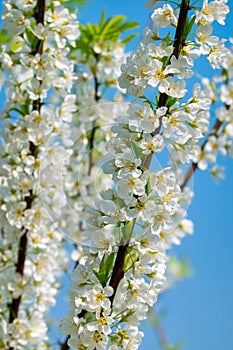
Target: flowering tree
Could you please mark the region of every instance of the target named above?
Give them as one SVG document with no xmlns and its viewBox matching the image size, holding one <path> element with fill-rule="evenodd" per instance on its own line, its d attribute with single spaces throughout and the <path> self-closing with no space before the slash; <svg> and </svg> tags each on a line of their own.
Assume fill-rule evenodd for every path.
<svg viewBox="0 0 233 350">
<path fill-rule="evenodd" d="M 223 25 L 228 11 L 227 0 L 215 0 L 198 5 L 187 0 L 179 2 L 161 2 L 161 7 L 156 6 L 156 0 L 148 1 L 144 6 L 153 8 L 150 27 L 145 28 L 140 43 L 133 53 L 126 55 L 125 47 L 135 34 L 121 35 L 137 26 L 137 22 L 127 22 L 122 15 L 106 18 L 104 10 L 98 24 L 79 24 L 75 14 L 59 1 L 31 0 L 4 0 L 2 40 L 0 59 L 7 96 L 2 115 L 1 142 L 1 208 L 0 275 L 2 283 L 0 293 L 0 349 L 67 349 L 96 350 L 139 349 L 143 334 L 138 328 L 164 288 L 168 250 L 184 236 L 193 233 L 193 223 L 186 218 L 186 210 L 193 194 L 188 184 L 196 169 L 207 170 L 210 162 L 214 164 L 211 170 L 212 175 L 222 178 L 222 169 L 216 164 L 218 155 L 233 154 L 233 122 L 232 118 L 233 86 L 233 52 L 229 41 L 212 34 L 214 20 Z M 67 272 L 71 260 L 73 262 L 69 295 L 69 311 L 60 324 L 61 332 L 67 336 L 63 342 L 54 344 L 47 334 L 49 328 L 48 309 L 55 304 L 61 275 Z M 210 79 L 194 77 L 195 63 L 205 58 L 217 74 Z"/>
</svg>

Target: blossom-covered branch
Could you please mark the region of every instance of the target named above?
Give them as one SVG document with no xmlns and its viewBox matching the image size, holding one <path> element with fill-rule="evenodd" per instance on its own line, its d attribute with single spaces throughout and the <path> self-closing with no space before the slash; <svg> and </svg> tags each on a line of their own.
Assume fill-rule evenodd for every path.
<svg viewBox="0 0 233 350">
<path fill-rule="evenodd" d="M 16 273 L 19 273 L 22 277 L 24 274 L 24 269 L 27 250 L 28 239 L 27 238 L 27 230 L 22 226 L 22 232 L 26 231 L 21 237 L 19 242 L 18 253 L 18 259 L 16 265 Z M 17 298 L 12 300 L 12 302 L 9 307 L 10 313 L 9 317 L 9 321 L 11 324 L 18 315 L 18 312 L 21 299 L 21 295 Z M 45 0 L 38 0 L 37 7 L 39 11 L 36 11 L 34 16 L 37 24 L 42 24 L 43 26 L 44 20 Z M 26 205 L 26 209 L 31 209 L 34 197 L 33 190 L 29 190 L 29 195 L 25 199 Z M 37 147 L 30 140 L 29 146 L 29 150 L 31 155 L 35 157 Z M 36 49 L 34 55 L 38 54 L 38 53 L 42 54 L 42 46 L 43 48 L 42 40 L 38 40 L 38 44 L 36 45 Z M 37 110 L 36 106 L 38 105 L 38 111 L 40 114 L 40 97 L 38 100 L 33 102 L 33 110 Z"/>
<path fill-rule="evenodd" d="M 62 119 L 58 113 L 72 86 L 72 78 L 69 82 L 68 76 L 72 76 L 73 65 L 68 63 L 67 56 L 69 51 L 66 47 L 68 39 L 72 42 L 79 34 L 75 17 L 62 7 L 59 2 L 45 4 L 43 0 L 29 2 L 25 1 L 16 2 L 8 0 L 4 2 L 3 25 L 8 34 L 6 42 L 1 48 L 0 59 L 1 67 L 5 72 L 7 80 L 8 96 L 2 116 L 1 171 L 1 223 L 2 227 L 1 246 L 4 246 L 4 251 L 1 255 L 0 271 L 1 279 L 4 283 L 1 288 L 2 303 L 1 312 L 1 336 L 0 349 L 13 349 L 37 347 L 50 347 L 46 333 L 48 329 L 46 317 L 47 308 L 55 304 L 55 298 L 60 283 L 55 282 L 65 265 L 66 260 L 63 249 L 62 236 L 55 222 L 51 225 L 46 209 L 46 196 L 42 197 L 43 193 L 50 195 L 48 207 L 55 190 L 45 173 L 47 168 L 53 168 L 56 161 L 56 152 L 54 160 L 54 146 L 49 141 L 62 135 Z M 51 93 L 55 89 L 52 96 L 57 98 L 57 103 L 52 108 L 49 100 Z"/>
</svg>

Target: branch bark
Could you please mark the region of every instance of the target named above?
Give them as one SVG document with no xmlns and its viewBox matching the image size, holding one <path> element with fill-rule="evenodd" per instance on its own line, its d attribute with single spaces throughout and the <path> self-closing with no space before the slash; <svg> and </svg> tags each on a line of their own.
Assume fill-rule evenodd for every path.
<svg viewBox="0 0 233 350">
<path fill-rule="evenodd" d="M 16 272 L 23 276 L 24 274 L 24 269 L 27 252 L 28 240 L 27 235 L 28 231 L 26 230 L 21 237 L 19 242 L 18 249 L 18 257 L 16 265 Z M 21 295 L 17 298 L 13 299 L 9 307 L 9 323 L 12 323 L 18 316 L 19 307 L 21 302 Z M 45 0 L 38 0 L 37 6 L 37 10 L 35 12 L 35 19 L 37 24 L 44 23 Z M 28 194 L 30 195 L 25 197 L 26 209 L 31 209 L 33 201 L 35 197 L 31 189 Z M 34 55 L 38 53 L 42 54 L 43 48 L 43 42 L 39 39 L 37 45 Z M 40 110 L 41 105 L 41 101 L 37 100 L 32 103 L 32 110 Z M 34 156 L 36 152 L 37 147 L 31 142 L 29 144 L 29 150 L 30 154 Z M 26 229 L 22 228 L 22 229 L 23 232 Z"/>
<path fill-rule="evenodd" d="M 185 44 L 184 30 L 188 12 L 190 8 L 189 5 L 189 0 L 182 0 L 175 36 L 174 43 L 174 49 L 169 61 L 173 55 L 177 58 L 179 57 L 181 50 Z M 128 243 L 125 244 L 120 246 L 118 250 L 113 270 L 113 273 L 109 285 L 113 287 L 114 291 L 113 295 L 110 299 L 113 305 L 114 298 L 119 284 L 124 275 L 123 267 L 125 258 L 127 253 Z M 160 94 L 158 105 L 160 107 L 165 105 L 168 97 L 166 94 Z M 151 161 L 153 157 L 153 153 L 149 154 L 144 163 L 144 168 L 149 169 Z M 153 133 L 154 136 L 159 133 L 161 126 L 161 122 L 160 125 Z M 132 231 L 133 233 L 133 228 Z"/>
<path fill-rule="evenodd" d="M 91 173 L 91 172 L 93 165 L 93 154 L 92 149 L 94 145 L 94 140 L 96 129 L 95 119 L 92 123 L 92 129 L 91 131 L 89 143 L 90 143 L 89 159 L 88 174 L 89 176 Z M 96 73 L 93 73 L 94 79 L 94 99 L 97 104 L 100 99 L 99 92 L 99 88 L 100 84 L 96 75 Z M 96 55 L 96 65 L 98 62 L 98 55 Z"/>
</svg>

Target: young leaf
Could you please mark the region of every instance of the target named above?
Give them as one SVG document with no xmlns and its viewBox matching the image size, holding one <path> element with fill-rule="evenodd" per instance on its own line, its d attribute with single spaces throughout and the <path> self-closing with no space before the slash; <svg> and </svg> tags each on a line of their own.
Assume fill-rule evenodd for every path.
<svg viewBox="0 0 233 350">
<path fill-rule="evenodd" d="M 192 17 L 190 21 L 188 17 L 187 17 L 185 25 L 184 34 L 185 39 L 187 38 L 191 31 L 194 23 L 195 23 L 196 16 L 195 15 L 193 16 Z"/>
<path fill-rule="evenodd" d="M 0 32 L 0 43 L 3 44 L 4 44 L 10 41 L 12 37 L 9 37 L 8 32 L 7 30 L 3 29 L 1 29 Z"/>
<path fill-rule="evenodd" d="M 106 13 L 105 7 L 102 12 L 99 24 L 100 29 L 104 24 Z"/>
<path fill-rule="evenodd" d="M 127 243 L 130 237 L 135 223 L 133 222 L 135 221 L 126 221 L 126 222 L 123 229 L 122 228 L 123 238 L 124 243 Z"/>
<path fill-rule="evenodd" d="M 110 17 L 104 24 L 101 29 L 101 34 L 103 35 L 110 31 L 111 30 L 115 29 L 120 26 L 121 23 L 126 19 L 125 16 L 119 16 L 121 15 L 114 17 Z"/>
<path fill-rule="evenodd" d="M 137 34 L 131 34 L 127 36 L 122 40 L 120 41 L 124 44 L 127 44 L 128 43 L 132 40 L 137 36 L 139 35 Z"/>
<path fill-rule="evenodd" d="M 128 22 L 127 22 L 123 24 L 118 28 L 121 32 L 132 29 L 139 27 L 139 23 L 130 21 Z"/>
<path fill-rule="evenodd" d="M 98 272 L 94 270 L 93 271 L 96 276 L 100 282 L 103 287 L 105 287 L 111 275 L 113 268 L 115 254 L 113 251 L 107 258 L 105 253 L 100 263 L 99 271 Z"/>
</svg>

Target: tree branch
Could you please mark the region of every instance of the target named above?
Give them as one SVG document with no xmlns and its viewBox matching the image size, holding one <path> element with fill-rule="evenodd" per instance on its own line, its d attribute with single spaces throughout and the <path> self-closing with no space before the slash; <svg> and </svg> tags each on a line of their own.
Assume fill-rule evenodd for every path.
<svg viewBox="0 0 233 350">
<path fill-rule="evenodd" d="M 92 124 L 92 128 L 89 141 L 90 146 L 89 157 L 88 175 L 92 174 L 91 173 L 91 170 L 93 166 L 93 154 L 92 149 L 94 145 L 94 140 L 96 129 L 95 121 L 93 121 Z M 99 88 L 100 84 L 97 78 L 96 73 L 93 73 L 94 79 L 94 99 L 97 104 L 100 99 L 99 92 Z M 96 55 L 96 65 L 98 62 L 98 55 Z"/>
<path fill-rule="evenodd" d="M 189 5 L 190 1 L 188 0 L 182 0 L 179 16 L 176 30 L 174 42 L 173 47 L 174 47 L 173 52 L 170 57 L 168 61 L 168 64 L 170 64 L 172 56 L 175 56 L 178 60 L 181 51 L 185 44 L 184 29 L 189 9 L 190 11 L 190 7 Z M 167 101 L 168 95 L 165 93 L 161 93 L 159 99 L 158 103 L 158 107 L 160 107 L 165 106 Z M 160 130 L 162 125 L 162 116 L 160 119 L 160 123 L 158 127 L 152 134 L 153 136 L 159 133 Z"/>
<path fill-rule="evenodd" d="M 194 162 L 193 162 L 190 167 L 186 174 L 183 182 L 180 187 L 182 191 L 184 188 L 188 183 L 194 173 L 198 168 L 198 163 Z M 217 119 L 213 128 L 204 142 L 201 148 L 202 152 L 203 151 L 205 146 L 208 141 L 209 137 L 214 135 L 216 136 L 218 131 L 220 128 L 222 124 L 222 122 L 221 121 Z"/>
<path fill-rule="evenodd" d="M 19 273 L 22 277 L 24 274 L 24 269 L 27 251 L 27 247 L 28 243 L 27 235 L 28 231 L 26 230 L 20 239 L 18 247 L 18 257 L 16 265 L 16 273 Z M 9 323 L 12 323 L 18 316 L 19 307 L 21 302 L 21 294 L 18 298 L 14 298 L 9 306 Z M 37 10 L 35 12 L 35 16 L 36 23 L 44 23 L 45 0 L 38 0 L 37 6 Z M 30 195 L 25 197 L 26 209 L 31 209 L 33 201 L 35 197 L 31 189 L 28 194 Z M 32 156 L 35 156 L 37 148 L 32 142 L 29 142 L 29 151 Z M 32 110 L 40 110 L 41 105 L 41 101 L 37 100 L 32 103 Z M 43 42 L 39 39 L 37 46 L 35 54 L 39 53 L 42 54 L 43 46 Z M 23 232 L 26 228 L 21 228 Z"/>
<path fill-rule="evenodd" d="M 113 288 L 114 291 L 111 297 L 109 298 L 112 305 L 117 289 L 117 288 L 121 280 L 124 276 L 123 266 L 125 259 L 129 243 L 127 243 L 125 244 L 120 246 L 118 250 L 114 266 L 112 275 L 110 281 L 109 285 Z"/>
</svg>

